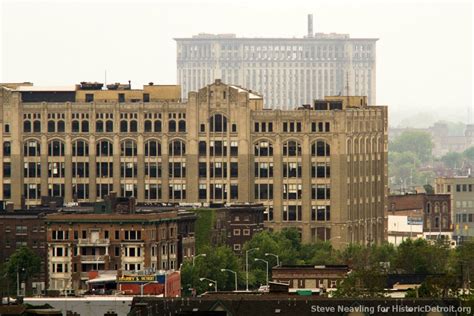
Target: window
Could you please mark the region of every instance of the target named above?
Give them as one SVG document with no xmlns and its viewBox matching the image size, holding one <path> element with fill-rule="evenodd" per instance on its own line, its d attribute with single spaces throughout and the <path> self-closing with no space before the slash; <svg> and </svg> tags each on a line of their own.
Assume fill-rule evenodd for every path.
<svg viewBox="0 0 474 316">
<path fill-rule="evenodd" d="M 121 143 L 121 156 L 128 157 L 135 157 L 137 154 L 137 148 L 136 143 L 132 140 L 125 140 L 125 141 Z"/>
<path fill-rule="evenodd" d="M 56 126 L 55 121 L 51 120 L 49 120 L 47 124 L 47 126 L 48 132 L 52 133 L 55 132 L 56 128 Z"/>
<path fill-rule="evenodd" d="M 57 123 L 57 132 L 65 132 L 65 122 L 63 120 L 59 120 Z"/>
<path fill-rule="evenodd" d="M 131 120 L 130 123 L 130 132 L 137 132 L 138 130 L 138 122 L 135 120 Z"/>
<path fill-rule="evenodd" d="M 79 121 L 75 120 L 73 120 L 71 125 L 72 131 L 73 133 L 77 133 L 80 132 L 80 125 Z"/>
<path fill-rule="evenodd" d="M 273 156 L 273 144 L 268 141 L 260 141 L 260 142 L 255 144 L 254 151 L 255 156 L 258 157 Z"/>
<path fill-rule="evenodd" d="M 26 119 L 23 123 L 23 132 L 28 133 L 30 133 L 32 130 L 31 125 L 31 121 L 27 120 Z"/>
<path fill-rule="evenodd" d="M 210 131 L 213 132 L 227 132 L 227 118 L 224 116 L 220 114 L 214 114 L 210 119 Z"/>
<path fill-rule="evenodd" d="M 98 157 L 108 157 L 113 155 L 113 146 L 111 142 L 106 140 L 102 140 L 98 142 L 96 146 L 96 153 Z"/>
<path fill-rule="evenodd" d="M 169 155 L 172 156 L 184 156 L 186 152 L 185 143 L 179 140 L 175 140 L 169 144 Z"/>
<path fill-rule="evenodd" d="M 286 221 L 301 221 L 302 218 L 301 213 L 302 208 L 301 205 L 284 205 L 283 208 L 283 220 Z"/>
<path fill-rule="evenodd" d="M 250 236 L 250 229 L 243 229 L 243 235 L 246 236 Z"/>
<path fill-rule="evenodd" d="M 11 176 L 11 163 L 7 162 L 4 162 L 3 165 L 3 176 L 7 178 L 10 178 Z"/>
<path fill-rule="evenodd" d="M 120 123 L 120 132 L 128 132 L 128 121 L 126 120 L 121 120 Z"/>
<path fill-rule="evenodd" d="M 85 102 L 93 102 L 94 100 L 94 94 L 86 94 L 85 97 Z"/>
<path fill-rule="evenodd" d="M 321 205 L 317 206 L 312 206 L 311 211 L 311 220 L 314 221 L 330 221 L 330 206 L 328 205 Z"/>
<path fill-rule="evenodd" d="M 109 120 L 107 120 L 106 123 L 106 132 L 113 132 L 113 121 Z"/>
<path fill-rule="evenodd" d="M 317 142 L 312 144 L 312 156 L 315 156 L 326 157 L 330 156 L 330 145 L 328 144 L 324 141 L 317 141 Z"/>
<path fill-rule="evenodd" d="M 125 102 L 125 94 L 123 93 L 119 93 L 118 96 L 118 102 L 122 102 L 121 103 Z"/>
<path fill-rule="evenodd" d="M 181 132 L 186 132 L 186 122 L 184 120 L 180 120 L 178 123 L 178 131 Z"/>
<path fill-rule="evenodd" d="M 241 230 L 239 229 L 233 229 L 233 235 L 236 236 L 240 236 L 241 234 Z"/>
<path fill-rule="evenodd" d="M 73 143 L 73 156 L 80 157 L 89 156 L 89 149 L 87 141 L 79 140 Z"/>
<path fill-rule="evenodd" d="M 168 123 L 168 132 L 176 132 L 176 121 L 174 120 L 170 120 Z"/>
<path fill-rule="evenodd" d="M 58 140 L 53 140 L 55 141 L 50 142 L 48 148 L 48 155 L 53 157 L 56 156 L 64 156 L 64 143 Z"/>
<path fill-rule="evenodd" d="M 85 120 L 83 120 L 81 126 L 82 127 L 81 130 L 84 134 L 85 133 L 89 132 L 89 122 Z"/>
<path fill-rule="evenodd" d="M 283 151 L 283 155 L 286 156 L 300 156 L 301 154 L 301 146 L 298 142 L 294 141 L 289 141 L 285 143 L 284 142 Z"/>
<path fill-rule="evenodd" d="M 41 131 L 41 122 L 37 120 L 36 119 L 33 123 L 33 132 L 38 133 L 42 132 Z"/>
<path fill-rule="evenodd" d="M 96 123 L 96 132 L 100 133 L 103 132 L 104 132 L 104 122 L 101 120 L 97 120 Z"/>
<path fill-rule="evenodd" d="M 146 93 L 144 93 L 143 96 L 143 101 L 144 103 L 149 102 L 150 102 L 150 94 Z"/>
<path fill-rule="evenodd" d="M 161 120 L 155 120 L 154 123 L 154 131 L 157 132 L 161 132 L 162 130 L 162 125 Z"/>
<path fill-rule="evenodd" d="M 155 140 L 150 140 L 145 143 L 145 156 L 148 157 L 156 157 L 161 156 L 161 144 L 159 141 Z"/>
<path fill-rule="evenodd" d="M 7 141 L 3 143 L 3 156 L 6 157 L 10 157 L 11 155 L 11 143 L 8 141 Z"/>
</svg>

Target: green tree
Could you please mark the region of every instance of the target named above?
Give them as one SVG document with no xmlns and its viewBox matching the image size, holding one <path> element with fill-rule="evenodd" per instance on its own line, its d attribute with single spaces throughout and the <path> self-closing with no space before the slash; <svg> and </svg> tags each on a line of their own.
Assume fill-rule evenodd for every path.
<svg viewBox="0 0 474 316">
<path fill-rule="evenodd" d="M 329 242 L 317 241 L 319 242 L 308 244 L 303 244 L 300 249 L 299 254 L 299 260 L 302 264 L 319 265 L 337 264 L 340 262 L 338 257 L 338 253 L 332 246 Z"/>
<path fill-rule="evenodd" d="M 395 269 L 400 272 L 409 273 L 443 273 L 447 272 L 449 267 L 448 265 L 450 258 L 450 250 L 448 245 L 442 241 L 436 242 L 435 244 L 431 244 L 427 241 L 423 239 L 415 239 L 417 240 L 406 239 L 398 246 L 397 253 L 395 260 Z"/>
<path fill-rule="evenodd" d="M 4 275 L 9 278 L 11 284 L 16 284 L 17 280 L 17 274 L 18 272 L 19 281 L 22 282 L 28 283 L 28 280 L 35 276 L 40 272 L 41 262 L 41 258 L 34 252 L 29 248 L 23 246 L 15 251 L 4 265 Z"/>
<path fill-rule="evenodd" d="M 199 294 L 208 291 L 213 291 L 215 285 L 209 286 L 210 281 L 200 281 L 200 278 L 206 278 L 217 281 L 219 291 L 226 290 L 234 290 L 235 281 L 234 274 L 227 272 L 222 272 L 221 269 L 228 269 L 237 272 L 238 279 L 238 283 L 242 286 L 243 275 L 240 262 L 238 258 L 230 247 L 226 246 L 213 247 L 209 246 L 204 246 L 201 253 L 205 253 L 207 256 L 195 260 L 195 265 L 192 264 L 192 260 L 185 261 L 181 267 L 182 285 L 185 291 L 190 288 L 195 288 L 198 295 Z"/>
<path fill-rule="evenodd" d="M 397 152 L 411 152 L 415 154 L 419 160 L 425 163 L 429 161 L 432 157 L 432 151 L 433 145 L 430 133 L 419 131 L 404 131 L 401 135 L 394 140 L 390 145 L 390 150 Z"/>
<path fill-rule="evenodd" d="M 470 147 L 463 152 L 463 155 L 464 157 L 472 162 L 474 162 L 474 146 Z"/>
<path fill-rule="evenodd" d="M 457 168 L 461 167 L 464 160 L 465 159 L 463 154 L 461 153 L 454 152 L 450 152 L 440 158 L 442 159 L 441 160 L 444 164 L 447 167 L 451 169 Z"/>
</svg>

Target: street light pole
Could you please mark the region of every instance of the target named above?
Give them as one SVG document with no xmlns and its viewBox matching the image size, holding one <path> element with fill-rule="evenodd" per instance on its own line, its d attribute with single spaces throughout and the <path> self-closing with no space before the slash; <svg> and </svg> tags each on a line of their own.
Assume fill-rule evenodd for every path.
<svg viewBox="0 0 474 316">
<path fill-rule="evenodd" d="M 212 283 L 214 283 L 215 292 L 217 292 L 217 281 L 215 280 L 210 279 L 206 278 L 200 278 L 200 281 L 202 281 L 206 280 Z"/>
<path fill-rule="evenodd" d="M 238 291 L 237 275 L 237 272 L 234 271 L 229 269 L 221 269 L 221 272 L 225 272 L 225 271 L 233 273 L 235 278 L 235 291 Z"/>
<path fill-rule="evenodd" d="M 278 255 L 271 253 L 265 253 L 265 256 L 272 256 L 276 258 L 277 265 L 276 265 L 277 267 L 280 266 L 279 257 Z"/>
<path fill-rule="evenodd" d="M 265 260 L 257 258 L 255 258 L 254 261 L 261 261 L 265 263 L 266 265 L 266 284 L 268 287 L 269 281 L 269 262 Z"/>
<path fill-rule="evenodd" d="M 254 251 L 254 250 L 257 251 L 260 249 L 258 248 L 253 248 L 246 251 L 246 291 L 249 291 L 249 273 L 248 260 L 248 256 L 249 252 Z"/>
<path fill-rule="evenodd" d="M 207 256 L 204 252 L 203 254 L 199 254 L 195 256 L 193 256 L 192 260 L 192 264 L 194 268 L 195 263 L 195 259 L 199 257 L 205 257 Z"/>
</svg>

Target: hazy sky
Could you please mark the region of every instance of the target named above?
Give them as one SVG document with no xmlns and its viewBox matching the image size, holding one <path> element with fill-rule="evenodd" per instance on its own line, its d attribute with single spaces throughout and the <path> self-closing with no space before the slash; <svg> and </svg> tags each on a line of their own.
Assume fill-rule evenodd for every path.
<svg viewBox="0 0 474 316">
<path fill-rule="evenodd" d="M 239 36 L 257 37 L 301 37 L 306 34 L 307 13 L 314 13 L 315 32 L 349 33 L 353 37 L 375 37 L 380 39 L 377 44 L 377 103 L 389 105 L 392 122 L 396 123 L 405 117 L 422 112 L 437 118 L 467 120 L 467 108 L 472 105 L 472 1 L 333 1 L 312 0 L 308 1 L 248 1 L 217 1 L 117 1 L 15 1 L 1 0 L 1 38 L 1 82 L 14 82 L 31 81 L 36 85 L 73 84 L 83 81 L 103 81 L 106 69 L 108 82 L 125 82 L 130 79 L 135 89 L 152 80 L 155 84 L 176 84 L 176 46 L 173 37 L 189 37 L 200 32 L 215 33 L 235 33 Z"/>
</svg>

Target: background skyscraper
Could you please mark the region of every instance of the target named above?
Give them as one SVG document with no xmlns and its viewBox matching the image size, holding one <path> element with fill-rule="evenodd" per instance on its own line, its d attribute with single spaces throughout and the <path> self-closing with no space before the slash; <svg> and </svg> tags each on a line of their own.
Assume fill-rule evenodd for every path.
<svg viewBox="0 0 474 316">
<path fill-rule="evenodd" d="M 313 33 L 313 22 L 312 15 L 308 15 L 308 32 L 304 38 L 239 38 L 234 34 L 201 34 L 188 38 L 176 38 L 177 46 L 177 70 L 178 82 L 182 87 L 182 97 L 186 98 L 189 91 L 194 91 L 216 79 L 222 79 L 223 82 L 243 86 L 263 95 L 266 107 L 288 109 L 303 104 L 310 104 L 314 99 L 332 95 L 353 95 L 368 96 L 368 104 L 376 104 L 376 38 L 352 38 L 347 34 L 335 34 Z"/>
</svg>

